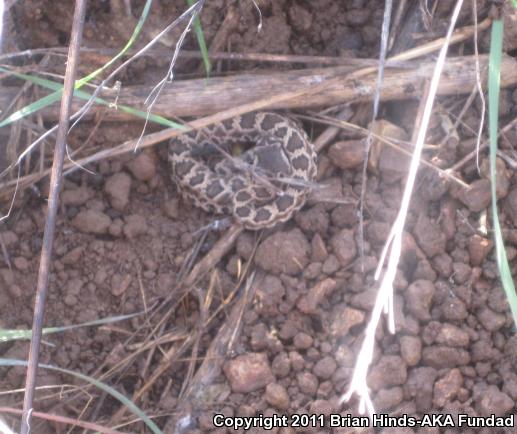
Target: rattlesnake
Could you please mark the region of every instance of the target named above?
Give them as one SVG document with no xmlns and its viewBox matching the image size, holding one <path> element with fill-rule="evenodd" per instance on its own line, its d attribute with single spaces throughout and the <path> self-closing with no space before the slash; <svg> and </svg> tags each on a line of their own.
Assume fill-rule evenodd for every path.
<svg viewBox="0 0 517 434">
<path fill-rule="evenodd" d="M 207 211 L 223 214 L 233 214 L 234 219 L 246 228 L 255 230 L 273 226 L 290 218 L 294 212 L 303 206 L 311 183 L 316 175 L 316 155 L 314 147 L 303 130 L 292 120 L 276 113 L 259 112 L 250 113 L 197 130 L 186 133 L 171 140 L 169 146 L 169 158 L 172 164 L 172 176 L 182 194 L 193 201 L 195 205 Z M 246 144 L 252 147 L 237 157 L 232 157 L 231 146 L 241 146 Z"/>
</svg>

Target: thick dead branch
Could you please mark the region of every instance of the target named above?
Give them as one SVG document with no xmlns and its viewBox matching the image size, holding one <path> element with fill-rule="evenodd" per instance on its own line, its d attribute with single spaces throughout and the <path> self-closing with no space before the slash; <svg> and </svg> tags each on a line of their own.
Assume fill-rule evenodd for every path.
<svg viewBox="0 0 517 434">
<path fill-rule="evenodd" d="M 270 97 L 296 92 L 330 81 L 329 86 L 325 86 L 322 91 L 274 102 L 268 107 L 272 109 L 289 109 L 336 105 L 347 102 L 370 101 L 375 87 L 376 71 L 348 80 L 351 73 L 350 67 L 337 66 L 328 68 L 310 69 L 286 72 L 255 74 L 243 74 L 225 77 L 176 81 L 164 88 L 160 97 L 154 107 L 154 112 L 169 117 L 203 116 Z M 380 97 L 384 100 L 408 99 L 420 97 L 423 89 L 423 83 L 430 78 L 434 63 L 430 61 L 402 62 L 399 68 L 387 67 Z M 475 58 L 471 56 L 448 58 L 438 91 L 439 95 L 452 95 L 471 92 L 476 83 L 475 68 Z M 123 87 L 116 104 L 145 109 L 142 104 L 151 91 L 151 86 Z M 501 69 L 501 86 L 508 87 L 517 84 L 517 60 L 505 55 Z M 5 106 L 16 93 L 17 88 L 0 88 L 0 107 Z M 104 114 L 106 120 L 129 120 L 128 115 L 114 109 L 109 109 Z M 43 115 L 46 120 L 56 120 L 58 113 L 58 107 L 52 107 L 44 110 Z M 116 94 L 103 90 L 103 98 L 112 102 L 115 101 Z M 485 71 L 488 64 L 488 56 L 480 56 L 481 71 Z M 76 100 L 73 109 L 77 110 L 84 102 Z M 90 109 L 89 117 L 95 115 L 99 108 Z"/>
</svg>

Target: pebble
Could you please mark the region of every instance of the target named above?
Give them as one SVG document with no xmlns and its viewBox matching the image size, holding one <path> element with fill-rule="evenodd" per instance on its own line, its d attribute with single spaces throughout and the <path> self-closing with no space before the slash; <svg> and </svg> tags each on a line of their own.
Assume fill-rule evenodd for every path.
<svg viewBox="0 0 517 434">
<path fill-rule="evenodd" d="M 431 319 L 430 310 L 435 293 L 436 290 L 433 282 L 425 280 L 417 280 L 408 287 L 406 299 L 407 307 L 410 313 L 416 318 L 423 321 L 427 321 Z"/>
<path fill-rule="evenodd" d="M 471 183 L 469 189 L 462 189 L 459 195 L 461 202 L 468 207 L 470 211 L 475 212 L 479 212 L 487 208 L 491 201 L 491 188 L 490 181 L 486 179 L 480 179 Z"/>
<path fill-rule="evenodd" d="M 379 390 L 377 394 L 374 399 L 374 406 L 376 410 L 382 412 L 394 408 L 402 402 L 404 398 L 404 393 L 402 387 L 394 387 L 392 388 Z"/>
<path fill-rule="evenodd" d="M 333 236 L 330 241 L 333 251 L 340 263 L 343 267 L 347 266 L 356 256 L 357 252 L 356 243 L 354 237 L 354 231 L 349 229 L 343 229 Z"/>
<path fill-rule="evenodd" d="M 309 334 L 302 332 L 300 332 L 294 336 L 293 343 L 295 348 L 299 350 L 305 350 L 309 348 L 313 345 L 314 340 L 313 339 Z"/>
<path fill-rule="evenodd" d="M 256 264 L 265 270 L 277 275 L 283 273 L 290 275 L 295 275 L 302 271 L 307 266 L 309 259 L 310 246 L 306 238 L 300 229 L 296 228 L 288 232 L 278 232 L 268 237 L 261 243 L 257 249 L 255 260 Z"/>
<path fill-rule="evenodd" d="M 108 178 L 104 184 L 104 191 L 108 197 L 109 202 L 112 208 L 118 211 L 123 211 L 129 202 L 129 195 L 131 191 L 131 178 L 126 172 L 118 172 Z"/>
<path fill-rule="evenodd" d="M 249 393 L 263 388 L 275 380 L 265 353 L 247 353 L 225 363 L 223 367 L 224 372 L 230 384 L 232 391 L 238 393 Z"/>
<path fill-rule="evenodd" d="M 411 371 L 406 384 L 404 385 L 404 389 L 406 397 L 410 397 L 415 403 L 417 410 L 422 413 L 428 413 L 432 406 L 433 392 L 433 387 L 435 379 L 437 375 L 437 371 L 431 367 L 418 367 Z"/>
<path fill-rule="evenodd" d="M 449 368 L 466 365 L 470 362 L 470 357 L 469 352 L 463 349 L 437 345 L 431 345 L 423 349 L 422 356 L 422 360 L 424 364 L 437 369 Z"/>
<path fill-rule="evenodd" d="M 287 353 L 283 352 L 277 354 L 273 360 L 272 365 L 272 373 L 278 378 L 283 378 L 288 376 L 290 372 L 291 368 L 291 362 Z"/>
<path fill-rule="evenodd" d="M 311 397 L 315 395 L 317 391 L 318 387 L 318 381 L 317 377 L 313 374 L 309 372 L 302 372 L 296 375 L 297 383 L 299 388 L 302 393 Z"/>
<path fill-rule="evenodd" d="M 156 174 L 156 156 L 152 150 L 146 149 L 135 158 L 127 163 L 127 167 L 134 177 L 140 181 L 150 181 Z"/>
<path fill-rule="evenodd" d="M 302 312 L 306 314 L 311 314 L 316 312 L 319 304 L 328 297 L 328 296 L 337 286 L 337 282 L 330 278 L 328 278 L 313 286 L 308 292 L 308 293 L 300 298 L 297 304 L 298 309 Z"/>
<path fill-rule="evenodd" d="M 335 360 L 330 356 L 326 356 L 320 360 L 316 363 L 313 369 L 313 373 L 315 374 L 317 378 L 325 380 L 330 378 L 333 374 L 337 368 L 337 364 Z"/>
<path fill-rule="evenodd" d="M 13 259 L 13 263 L 16 268 L 21 271 L 25 271 L 28 270 L 29 266 L 29 262 L 24 257 L 18 256 L 20 257 L 16 257 Z"/>
<path fill-rule="evenodd" d="M 130 239 L 135 238 L 147 232 L 147 223 L 144 216 L 137 214 L 131 214 L 123 218 L 125 219 L 125 224 L 123 230 L 126 237 Z"/>
<path fill-rule="evenodd" d="M 311 262 L 323 262 L 327 258 L 328 254 L 325 243 L 322 238 L 320 234 L 316 233 L 313 237 L 311 241 Z"/>
<path fill-rule="evenodd" d="M 84 187 L 80 187 L 75 189 L 67 189 L 63 191 L 61 199 L 63 204 L 67 206 L 79 206 L 84 204 L 94 196 L 94 192 L 90 188 Z"/>
<path fill-rule="evenodd" d="M 368 376 L 368 384 L 371 389 L 375 391 L 388 387 L 397 386 L 404 384 L 407 378 L 407 367 L 403 360 L 400 356 L 392 355 L 383 355 L 377 363 L 371 370 Z"/>
<path fill-rule="evenodd" d="M 422 354 L 422 340 L 417 336 L 411 336 L 407 335 L 400 338 L 400 343 L 401 355 L 407 365 L 411 367 L 416 366 L 420 362 Z"/>
<path fill-rule="evenodd" d="M 313 233 L 315 232 L 323 235 L 327 232 L 329 225 L 329 217 L 327 213 L 322 205 L 315 205 L 307 210 L 296 213 L 295 218 L 297 224 L 304 232 L 309 233 Z"/>
<path fill-rule="evenodd" d="M 435 338 L 435 342 L 439 344 L 448 346 L 453 347 L 467 347 L 470 341 L 470 338 L 468 333 L 462 329 L 452 324 L 448 323 L 443 323 L 440 327 L 439 331 Z"/>
<path fill-rule="evenodd" d="M 267 385 L 265 393 L 265 400 L 271 405 L 276 408 L 280 410 L 287 410 L 290 405 L 290 399 L 286 389 L 281 385 L 277 383 L 271 383 Z"/>
<path fill-rule="evenodd" d="M 470 259 L 470 264 L 475 267 L 481 266 L 492 249 L 493 247 L 493 240 L 482 237 L 479 235 L 475 234 L 469 238 L 468 244 L 468 248 Z"/>
<path fill-rule="evenodd" d="M 364 149 L 365 143 L 361 140 L 347 140 L 345 141 L 340 141 L 333 144 L 329 147 L 328 155 L 334 165 L 335 165 L 342 169 L 348 170 L 357 168 L 363 164 L 364 156 Z"/>
<path fill-rule="evenodd" d="M 294 29 L 299 32 L 306 32 L 311 28 L 313 20 L 312 14 L 306 9 L 302 6 L 296 3 L 289 7 L 288 12 L 289 22 Z"/>
<path fill-rule="evenodd" d="M 419 246 L 424 252 L 429 259 L 445 251 L 446 241 L 446 237 L 439 225 L 436 221 L 430 219 L 424 215 L 421 214 L 413 231 L 415 239 Z"/>
<path fill-rule="evenodd" d="M 516 225 L 517 227 L 517 188 L 513 188 L 510 192 L 505 200 L 504 207 L 507 215 L 512 221 L 515 227 Z"/>
<path fill-rule="evenodd" d="M 437 407 L 442 408 L 447 402 L 451 402 L 455 399 L 459 392 L 463 384 L 463 377 L 459 369 L 453 368 L 442 378 L 434 384 L 433 400 L 433 404 Z"/>
<path fill-rule="evenodd" d="M 501 416 L 508 415 L 513 408 L 515 404 L 511 398 L 505 393 L 500 391 L 498 387 L 494 385 L 490 385 L 479 397 L 476 402 L 475 409 L 482 416 L 491 416 L 489 415 Z"/>
<path fill-rule="evenodd" d="M 495 312 L 491 309 L 485 307 L 480 310 L 478 314 L 478 318 L 481 323 L 485 329 L 491 332 L 497 331 L 503 327 L 506 323 L 506 316 L 503 314 Z"/>
<path fill-rule="evenodd" d="M 85 233 L 100 234 L 106 234 L 111 223 L 111 218 L 104 213 L 91 209 L 80 211 L 77 215 L 72 221 L 72 226 L 73 226 L 80 231 Z"/>
<path fill-rule="evenodd" d="M 330 327 L 330 332 L 331 336 L 338 339 L 343 337 L 347 335 L 351 328 L 355 326 L 364 322 L 365 317 L 365 313 L 361 310 L 355 309 L 351 307 L 345 305 L 341 305 L 336 307 L 333 312 Z"/>
</svg>

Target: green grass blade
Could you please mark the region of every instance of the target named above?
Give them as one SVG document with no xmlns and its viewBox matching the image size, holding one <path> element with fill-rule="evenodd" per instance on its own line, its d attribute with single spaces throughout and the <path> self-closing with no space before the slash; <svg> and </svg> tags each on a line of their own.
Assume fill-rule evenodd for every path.
<svg viewBox="0 0 517 434">
<path fill-rule="evenodd" d="M 497 210 L 496 183 L 496 160 L 498 128 L 498 113 L 500 82 L 500 68 L 502 56 L 503 36 L 503 25 L 502 21 L 494 21 L 492 27 L 490 51 L 489 74 L 488 92 L 489 110 L 490 165 L 492 205 L 492 211 L 496 256 L 497 263 L 503 287 L 510 306 L 515 325 L 517 326 L 517 296 L 505 248 Z"/>
<path fill-rule="evenodd" d="M 56 333 L 83 327 L 104 325 L 107 324 L 126 320 L 139 315 L 139 313 L 109 317 L 97 320 L 86 322 L 79 324 L 67 326 L 45 328 L 41 331 L 44 336 L 52 333 Z M 32 335 L 32 330 L 21 330 L 17 329 L 13 330 L 5 329 L 0 329 L 0 343 L 15 340 L 21 340 L 30 339 Z"/>
<path fill-rule="evenodd" d="M 208 51 L 206 43 L 200 21 L 199 16 L 196 16 L 194 23 L 194 29 L 197 39 L 198 43 L 201 53 L 207 77 L 210 75 L 212 66 L 208 55 Z M 187 4 L 191 7 L 195 2 L 195 0 L 187 0 Z"/>
<path fill-rule="evenodd" d="M 78 89 L 96 77 L 127 52 L 139 35 L 150 10 L 152 4 L 152 0 L 147 0 L 141 15 L 132 35 L 126 44 L 118 54 L 117 54 L 104 65 L 85 77 L 80 79 L 75 82 L 75 89 Z M 60 83 L 59 86 L 55 92 L 46 96 L 35 102 L 19 110 L 0 123 L 0 128 L 20 119 L 60 100 L 62 93 L 62 86 Z"/>
<path fill-rule="evenodd" d="M 0 122 L 0 128 L 24 117 L 40 110 L 49 105 L 49 100 L 52 104 L 55 93 L 46 96 L 24 107 Z M 185 127 L 175 122 L 156 114 L 149 114 L 145 111 L 140 110 L 124 105 L 117 105 L 117 109 L 145 120 L 146 119 L 161 125 L 180 129 L 184 129 Z M 8 73 L 22 79 L 33 83 L 40 86 L 60 93 L 62 85 L 53 81 L 39 77 L 15 72 L 0 67 L 0 72 Z M 92 95 L 88 93 L 77 89 L 74 92 L 74 96 L 88 101 Z M 110 106 L 110 102 L 96 96 L 95 102 L 101 105 Z"/>
<path fill-rule="evenodd" d="M 124 405 L 134 414 L 141 419 L 144 424 L 155 434 L 163 434 L 156 424 L 138 407 L 135 404 L 122 394 L 113 388 L 93 378 L 77 372 L 45 364 L 39 364 L 38 367 L 41 368 L 56 371 L 76 377 L 93 385 L 102 390 L 116 399 Z M 18 366 L 27 367 L 27 362 L 22 360 L 0 358 L 0 366 Z"/>
</svg>

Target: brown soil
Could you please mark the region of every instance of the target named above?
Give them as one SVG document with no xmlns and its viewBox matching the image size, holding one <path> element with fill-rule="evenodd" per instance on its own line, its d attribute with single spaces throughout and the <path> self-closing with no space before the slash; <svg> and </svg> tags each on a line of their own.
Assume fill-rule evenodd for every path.
<svg viewBox="0 0 517 434">
<path fill-rule="evenodd" d="M 331 184 L 347 203 L 309 203 L 290 221 L 264 233 L 243 232 L 228 255 L 190 289 L 178 285 L 193 250 L 198 262 L 225 233 L 201 230 L 215 219 L 181 198 L 171 179 L 164 146 L 90 166 L 94 175 L 78 169 L 65 179 L 57 225 L 45 323 L 48 328 L 143 311 L 147 312 L 131 320 L 45 336 L 40 361 L 100 378 L 130 397 L 148 383 L 169 356 L 161 375 L 136 402 L 168 434 L 180 419 L 192 415 L 185 432 L 228 432 L 212 425 L 213 413 L 235 416 L 287 414 L 359 415 L 357 399 L 341 405 L 338 400 L 347 389 L 376 293 L 373 273 L 399 205 L 408 161 L 391 148 L 383 148 L 369 169 L 365 207 L 364 263 L 360 258 L 356 199 L 360 195 L 362 142 L 355 133 L 342 131 L 319 156 L 318 182 Z M 369 382 L 376 411 L 392 415 L 456 414 L 509 416 L 517 412 L 517 340 L 493 255 L 487 154 L 480 154 L 480 173 L 473 158 L 457 174 L 473 187 L 468 191 L 423 169 L 412 202 L 395 289 L 396 335 L 380 325 Z M 208 1 L 200 18 L 208 43 L 219 33 L 229 6 L 238 13 L 218 51 L 360 57 L 377 57 L 383 12 L 377 1 L 256 1 L 262 12 L 262 31 L 257 34 L 258 14 L 252 2 Z M 48 179 L 23 192 L 11 216 L 0 229 L 0 328 L 30 330 L 46 207 Z M 17 1 L 10 9 L 4 51 L 67 45 L 73 8 L 48 0 Z M 96 389 L 60 395 L 60 388 L 39 391 L 35 409 L 110 426 L 121 404 Z M 500 141 L 506 158 L 498 160 L 498 189 L 500 218 L 505 231 L 508 258 L 515 276 L 517 265 L 517 179 L 515 167 L 516 127 Z M 134 21 L 115 8 L 119 1 L 90 3 L 82 45 L 93 48 L 119 48 L 124 44 Z M 432 149 L 425 155 L 441 168 L 449 168 L 474 149 L 480 110 L 479 102 L 470 106 L 458 130 L 438 150 Z M 140 135 L 142 123 L 101 124 L 90 138 L 95 123 L 83 123 L 73 131 L 70 143 L 75 148 L 89 138 L 86 150 L 111 147 Z M 243 325 L 225 356 L 210 363 L 216 369 L 206 384 L 196 390 L 190 381 L 225 323 L 236 327 L 238 319 Z M 170 58 L 142 57 L 118 78 L 125 84 L 152 84 L 162 77 Z M 418 101 L 383 104 L 380 117 L 405 130 L 400 133 L 410 137 Z M 467 97 L 441 98 L 443 113 L 435 115 L 427 143 L 442 143 L 444 118 L 454 122 Z M 185 1 L 155 1 L 148 28 L 158 31 L 185 10 Z M 0 392 L 23 388 L 26 373 L 20 368 L 0 369 Z M 215 74 L 272 68 L 271 63 L 223 61 L 214 64 Z M 517 89 L 504 89 L 501 95 L 501 127 L 517 116 Z M 442 35 L 454 2 L 440 2 L 431 28 L 420 32 Z M 28 342 L 0 343 L 1 358 L 26 359 Z M 489 432 L 462 428 L 422 428 L 385 428 L 382 432 L 454 433 Z M 77 384 L 73 378 L 41 370 L 37 385 Z M 253 298 L 237 316 L 233 309 L 254 269 Z M 181 60 L 176 67 L 181 76 L 202 75 L 199 60 Z M 99 66 L 107 58 L 89 53 L 82 56 L 81 76 Z M 33 433 L 63 432 L 62 426 L 36 419 Z M 375 432 L 366 430 L 283 428 L 272 432 Z M 21 393 L 1 394 L 0 405 L 21 408 Z M 498 12 L 490 1 L 478 1 L 479 20 Z M 368 107 L 352 106 L 357 115 L 352 121 L 365 126 L 369 120 Z M 63 74 L 63 58 L 51 57 L 43 68 Z M 306 123 L 306 130 L 314 139 L 325 127 Z M 140 423 L 119 428 L 128 432 L 147 432 Z M 471 23 L 470 4 L 465 4 L 461 25 Z M 143 1 L 132 1 L 133 16 L 139 16 Z M 192 31 L 183 48 L 197 49 Z M 470 42 L 450 51 L 473 52 Z M 487 34 L 482 34 L 479 50 L 487 51 Z M 4 147 L 10 138 L 1 131 L 0 142 Z M 516 427 L 497 431 L 517 434 Z M 119 363 L 132 354 L 129 365 Z M 401 45 L 415 44 L 409 37 Z M 2 415 L 14 424 L 16 419 Z"/>
</svg>

